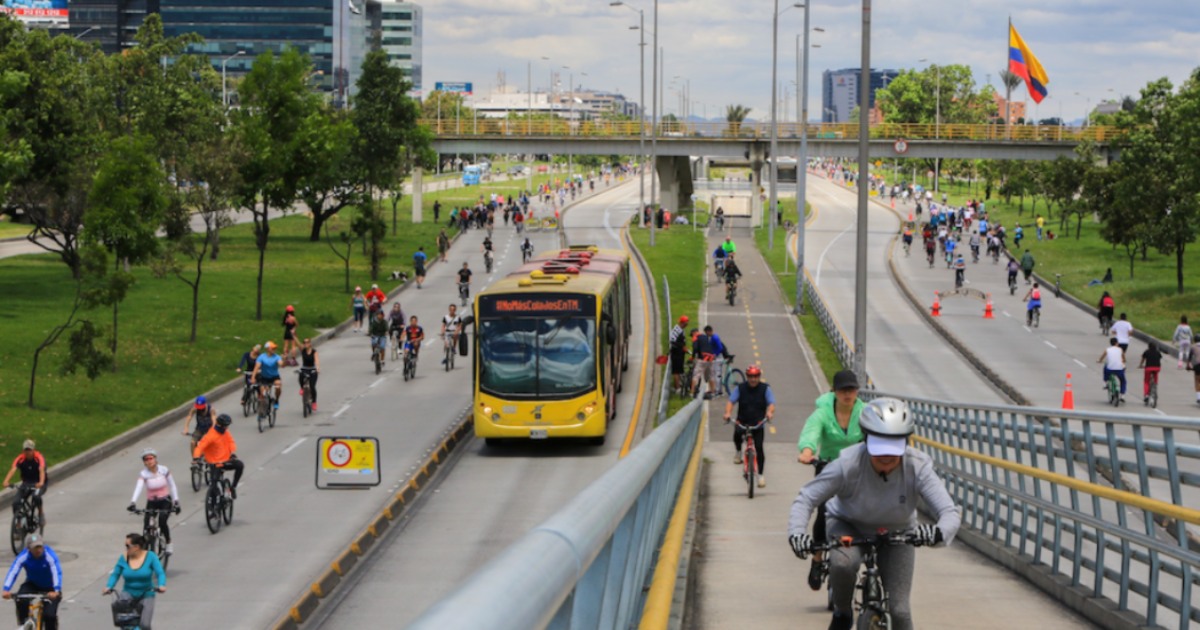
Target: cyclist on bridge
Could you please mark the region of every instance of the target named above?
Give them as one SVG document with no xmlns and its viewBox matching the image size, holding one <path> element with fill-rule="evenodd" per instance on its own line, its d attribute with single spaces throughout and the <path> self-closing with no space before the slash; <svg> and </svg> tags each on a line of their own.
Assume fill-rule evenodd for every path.
<svg viewBox="0 0 1200 630">
<path fill-rule="evenodd" d="M 828 500 L 826 526 L 831 537 L 869 537 L 884 529 L 895 532 L 910 530 L 920 544 L 933 545 L 952 542 L 961 524 L 960 515 L 942 481 L 937 477 L 930 456 L 907 445 L 908 437 L 915 431 L 915 423 L 905 403 L 894 398 L 880 398 L 865 405 L 859 420 L 866 442 L 849 446 L 815 478 L 803 487 L 791 507 L 788 529 L 790 546 L 801 558 L 811 551 L 814 540 L 807 532 L 810 517 L 817 506 Z M 910 630 L 914 627 L 909 600 L 916 552 L 910 545 L 882 546 L 878 551 L 880 575 L 888 593 L 894 630 Z M 862 560 L 860 547 L 842 547 L 831 554 L 830 580 L 834 609 L 830 630 L 848 630 L 853 627 L 852 603 L 855 579 Z M 917 497 L 923 498 L 937 518 L 936 525 L 917 523 Z"/>
<path fill-rule="evenodd" d="M 758 424 L 765 418 L 768 423 L 774 417 L 776 401 L 770 386 L 761 380 L 762 370 L 758 365 L 750 365 L 745 371 L 746 380 L 730 393 L 723 416 L 725 423 L 729 423 L 733 412 L 733 407 L 736 403 L 738 407 L 733 437 L 736 453 L 734 459 L 734 464 L 742 464 L 742 443 L 748 428 Z M 749 433 L 754 442 L 757 455 L 757 465 L 759 473 L 757 484 L 759 488 L 766 487 L 765 472 L 765 450 L 763 446 L 765 428 L 761 426 Z"/>
<path fill-rule="evenodd" d="M 738 279 L 742 274 L 735 261 L 734 254 L 731 253 L 727 255 L 724 265 L 723 278 L 726 284 L 736 286 Z"/>
<path fill-rule="evenodd" d="M 191 447 L 194 448 L 196 443 L 209 431 L 217 414 L 213 406 L 209 403 L 204 395 L 199 395 L 185 420 L 183 435 L 191 435 Z M 194 418 L 195 422 L 193 430 L 189 433 L 188 428 Z M 249 379 L 249 374 L 245 377 Z"/>
<path fill-rule="evenodd" d="M 159 464 L 156 449 L 147 448 L 142 451 L 141 457 L 144 467 L 139 473 L 128 511 L 135 512 L 137 508 L 137 501 L 144 489 L 147 497 L 146 510 L 159 510 L 158 517 L 159 526 L 166 544 L 164 555 L 173 554 L 173 549 L 168 521 L 171 509 L 178 512 L 180 508 L 179 495 L 174 478 L 166 466 Z M 146 512 L 144 527 L 149 525 L 152 514 Z"/>
</svg>

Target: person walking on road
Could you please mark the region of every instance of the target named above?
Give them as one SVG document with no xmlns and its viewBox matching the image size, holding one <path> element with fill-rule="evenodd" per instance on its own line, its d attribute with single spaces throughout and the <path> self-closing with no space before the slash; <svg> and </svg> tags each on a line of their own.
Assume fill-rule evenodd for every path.
<svg viewBox="0 0 1200 630">
<path fill-rule="evenodd" d="M 363 294 L 361 286 L 356 286 L 355 291 L 352 297 L 351 303 L 354 321 L 353 332 L 357 333 L 361 331 L 366 313 L 366 299 Z"/>
<path fill-rule="evenodd" d="M 853 371 L 843 370 L 835 374 L 832 385 L 832 391 L 821 394 L 814 403 L 814 410 L 805 422 L 797 446 L 799 452 L 798 461 L 803 464 L 813 464 L 816 475 L 820 475 L 827 465 L 838 457 L 845 448 L 862 441 L 863 435 L 860 426 L 860 416 L 865 404 L 857 397 L 859 389 L 857 377 Z M 823 552 L 815 552 L 808 578 L 808 585 L 815 591 L 821 588 Z M 826 503 L 821 503 L 817 508 L 816 520 L 813 525 L 813 535 L 816 540 L 824 541 L 828 538 L 826 528 Z"/>
<path fill-rule="evenodd" d="M 439 256 L 442 262 L 446 262 L 447 258 L 447 253 L 450 246 L 449 238 L 444 228 L 442 229 L 437 238 L 437 244 Z"/>
<path fill-rule="evenodd" d="M 731 393 L 726 404 L 723 418 L 725 423 L 730 423 L 734 404 L 738 405 L 733 437 L 736 453 L 734 459 L 734 464 L 742 464 L 742 447 L 743 439 L 753 439 L 756 448 L 758 476 L 757 487 L 762 488 L 766 487 L 765 470 L 765 450 L 763 446 L 765 427 L 761 426 L 751 432 L 747 429 L 765 420 L 769 422 L 773 419 L 776 402 L 773 392 L 768 384 L 762 382 L 762 371 L 758 365 L 750 365 L 745 371 L 746 381 L 742 383 Z"/>
<path fill-rule="evenodd" d="M 1020 265 L 1027 285 L 1031 284 L 1030 278 L 1034 269 L 1036 262 L 1030 250 L 1026 249 L 1021 259 Z"/>
<path fill-rule="evenodd" d="M 420 246 L 417 251 L 413 254 L 414 274 L 416 280 L 417 288 L 421 290 L 426 274 L 427 255 L 424 251 L 424 247 Z"/>
<path fill-rule="evenodd" d="M 1186 314 L 1181 316 L 1180 323 L 1175 330 L 1173 337 L 1174 342 L 1178 348 L 1178 360 L 1177 369 L 1183 369 L 1185 364 L 1190 365 L 1190 357 L 1192 350 L 1193 331 L 1188 323 L 1188 319 Z"/>
<path fill-rule="evenodd" d="M 675 326 L 671 330 L 669 334 L 669 356 L 673 387 L 677 391 L 681 391 L 685 363 L 687 343 L 686 327 L 690 320 L 687 315 L 682 315 Z"/>
<path fill-rule="evenodd" d="M 1133 327 L 1127 320 L 1126 313 L 1122 312 L 1119 317 L 1118 321 L 1112 324 L 1109 332 L 1111 336 L 1115 338 L 1122 351 L 1127 352 L 1133 331 Z"/>
<path fill-rule="evenodd" d="M 1106 389 L 1110 375 L 1115 375 L 1119 381 L 1120 389 L 1120 402 L 1124 402 L 1124 397 L 1126 390 L 1125 351 L 1119 346 L 1117 338 L 1113 336 L 1110 340 L 1110 345 L 1099 358 L 1097 363 L 1104 363 L 1102 382 Z"/>
</svg>

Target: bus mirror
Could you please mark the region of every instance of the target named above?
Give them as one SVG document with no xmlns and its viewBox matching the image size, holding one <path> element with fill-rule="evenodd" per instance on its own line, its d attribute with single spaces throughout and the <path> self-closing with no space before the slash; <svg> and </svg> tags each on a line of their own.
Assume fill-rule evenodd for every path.
<svg viewBox="0 0 1200 630">
<path fill-rule="evenodd" d="M 610 345 L 614 344 L 616 340 L 616 333 L 615 326 L 610 322 L 605 326 L 606 343 Z"/>
</svg>

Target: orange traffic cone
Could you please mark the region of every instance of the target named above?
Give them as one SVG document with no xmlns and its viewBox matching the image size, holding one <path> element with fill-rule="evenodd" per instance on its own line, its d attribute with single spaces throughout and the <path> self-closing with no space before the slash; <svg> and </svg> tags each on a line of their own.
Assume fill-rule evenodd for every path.
<svg viewBox="0 0 1200 630">
<path fill-rule="evenodd" d="M 993 305 L 989 292 L 987 298 L 985 309 L 984 318 L 987 319 L 994 319 L 993 310 Z"/>
<path fill-rule="evenodd" d="M 931 308 L 931 314 L 934 318 L 940 316 L 940 309 L 939 292 L 935 292 L 935 298 L 933 304 Z"/>
<path fill-rule="evenodd" d="M 1073 394 L 1071 380 L 1072 376 L 1071 373 L 1066 373 L 1066 382 L 1062 402 L 1062 409 L 1067 410 L 1074 410 L 1074 405 Z"/>
<path fill-rule="evenodd" d="M 911 211 L 908 215 L 908 219 L 907 219 L 909 223 L 913 223 L 914 221 L 914 216 L 912 212 Z"/>
</svg>

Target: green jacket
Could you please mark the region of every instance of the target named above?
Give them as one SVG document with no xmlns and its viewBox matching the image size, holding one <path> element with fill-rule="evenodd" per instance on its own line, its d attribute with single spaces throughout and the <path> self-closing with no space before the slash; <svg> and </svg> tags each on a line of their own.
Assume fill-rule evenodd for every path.
<svg viewBox="0 0 1200 630">
<path fill-rule="evenodd" d="M 1035 261 L 1031 253 L 1027 252 L 1022 256 L 1021 263 L 1021 268 L 1026 271 L 1032 271 L 1035 265 Z"/>
<path fill-rule="evenodd" d="M 389 329 L 389 325 L 387 319 L 379 319 L 371 318 L 369 325 L 369 335 L 380 337 L 387 336 Z"/>
<path fill-rule="evenodd" d="M 838 424 L 834 408 L 836 397 L 833 392 L 828 392 L 816 398 L 814 411 L 806 421 L 798 442 L 798 451 L 809 447 L 822 461 L 831 461 L 837 458 L 842 450 L 847 447 L 862 441 L 864 437 L 859 425 L 859 418 L 865 403 L 857 398 L 852 409 L 848 429 L 844 431 Z"/>
</svg>

